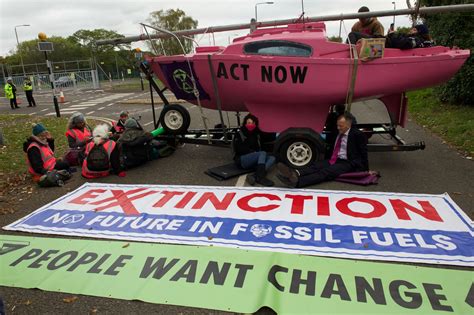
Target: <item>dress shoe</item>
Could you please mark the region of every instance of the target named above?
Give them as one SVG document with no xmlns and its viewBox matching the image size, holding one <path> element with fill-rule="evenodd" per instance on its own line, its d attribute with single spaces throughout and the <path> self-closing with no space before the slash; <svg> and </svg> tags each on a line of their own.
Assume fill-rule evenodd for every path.
<svg viewBox="0 0 474 315">
<path fill-rule="evenodd" d="M 283 163 L 278 163 L 277 165 L 277 169 L 279 173 L 278 175 L 277 173 L 277 178 L 285 184 L 286 186 L 291 187 L 297 187 L 298 183 L 299 177 L 298 171 L 289 167 Z"/>
</svg>

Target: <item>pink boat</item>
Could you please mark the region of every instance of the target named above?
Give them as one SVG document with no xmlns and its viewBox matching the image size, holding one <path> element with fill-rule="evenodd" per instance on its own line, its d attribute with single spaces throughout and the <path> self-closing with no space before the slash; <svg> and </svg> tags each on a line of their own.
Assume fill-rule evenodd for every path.
<svg viewBox="0 0 474 315">
<path fill-rule="evenodd" d="M 249 35 L 235 39 L 228 47 L 197 47 L 195 54 L 154 57 L 147 60 L 153 71 L 165 85 L 179 98 L 198 105 L 189 71 L 192 67 L 201 105 L 206 108 L 218 109 L 219 102 L 223 111 L 248 111 L 259 117 L 261 128 L 266 131 L 282 133 L 290 127 L 307 128 L 319 134 L 323 131 L 329 109 L 333 105 L 346 103 L 353 78 L 354 60 L 351 56 L 350 45 L 327 41 L 324 22 L 291 24 L 285 27 L 258 29 Z M 434 86 L 447 81 L 455 74 L 470 55 L 469 50 L 436 46 L 409 50 L 385 49 L 383 57 L 365 61 L 358 60 L 353 91 L 353 101 L 379 99 L 385 104 L 393 125 L 405 125 L 407 100 L 403 92 Z M 294 165 L 299 166 L 307 164 L 307 156 L 304 163 L 296 161 Z"/>
</svg>

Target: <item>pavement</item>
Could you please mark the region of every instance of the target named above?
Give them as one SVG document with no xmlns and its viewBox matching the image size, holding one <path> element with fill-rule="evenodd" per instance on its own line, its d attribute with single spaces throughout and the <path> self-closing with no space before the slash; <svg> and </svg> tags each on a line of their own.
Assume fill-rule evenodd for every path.
<svg viewBox="0 0 474 315">
<path fill-rule="evenodd" d="M 366 187 L 334 182 L 329 182 L 307 188 L 331 190 L 371 191 L 436 194 L 447 192 L 456 203 L 473 219 L 474 215 L 473 199 L 474 189 L 472 178 L 474 169 L 473 161 L 468 159 L 440 139 L 409 119 L 406 128 L 398 128 L 397 133 L 408 142 L 425 141 L 426 149 L 422 151 L 369 153 L 370 168 L 381 172 L 380 184 Z M 171 157 L 153 161 L 146 165 L 128 172 L 125 178 L 111 176 L 96 181 L 109 183 L 164 184 L 222 186 L 237 186 L 246 185 L 243 177 L 220 182 L 204 174 L 208 168 L 229 163 L 232 159 L 230 149 L 201 145 L 186 144 L 178 149 Z M 83 296 L 73 303 L 64 303 L 62 298 L 72 296 L 68 294 L 27 289 L 0 287 L 0 293 L 6 304 L 7 314 L 26 314 L 69 313 L 73 314 L 98 313 L 142 313 L 219 314 L 223 312 L 185 307 L 151 304 L 138 301 L 129 301 Z M 148 130 L 153 126 L 151 106 L 144 104 L 122 104 L 121 101 L 146 98 L 150 92 L 111 93 L 90 90 L 65 93 L 67 102 L 61 105 L 61 113 L 67 116 L 78 109 L 88 116 L 116 119 L 121 110 L 128 110 L 131 116 L 137 117 L 141 116 L 141 122 Z M 0 216 L 0 226 L 4 226 L 26 215 L 83 184 L 84 180 L 77 173 L 65 187 L 50 188 L 46 191 L 35 188 L 34 197 L 21 201 L 18 210 L 14 213 Z M 23 102 L 22 109 L 11 111 L 4 98 L 0 102 L 0 113 L 28 114 L 34 116 L 54 116 L 51 94 L 36 94 L 38 106 L 34 108 L 27 108 Z M 354 104 L 353 112 L 359 123 L 388 121 L 385 110 L 375 102 Z M 203 125 L 199 114 L 199 108 L 191 104 L 185 104 L 191 115 L 191 128 L 202 128 Z M 217 111 L 204 110 L 213 124 L 218 122 Z M 370 143 L 385 142 L 388 140 L 381 136 L 372 136 Z M 274 169 L 268 176 L 279 185 Z M 228 113 L 231 125 L 235 125 L 235 114 Z M 223 114 L 227 123 L 227 113 Z M 17 235 L 25 234 L 8 232 Z M 262 313 L 270 313 L 268 309 Z M 7 233 L 1 229 L 0 233 Z"/>
</svg>

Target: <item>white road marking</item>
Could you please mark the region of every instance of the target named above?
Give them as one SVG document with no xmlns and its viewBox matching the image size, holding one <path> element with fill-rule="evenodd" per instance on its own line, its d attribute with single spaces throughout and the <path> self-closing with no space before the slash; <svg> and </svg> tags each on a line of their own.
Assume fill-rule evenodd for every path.
<svg viewBox="0 0 474 315">
<path fill-rule="evenodd" d="M 235 185 L 235 187 L 243 187 L 245 186 L 245 182 L 246 178 L 247 175 L 240 175 Z"/>
<path fill-rule="evenodd" d="M 189 108 L 192 109 L 197 107 L 197 105 L 193 105 Z"/>
<path fill-rule="evenodd" d="M 106 107 L 102 107 L 98 108 L 98 110 L 101 110 L 105 108 Z"/>
<path fill-rule="evenodd" d="M 144 126 L 147 126 L 153 123 L 154 122 L 147 122 L 149 123 L 145 123 Z"/>
<path fill-rule="evenodd" d="M 48 108 L 44 109 L 39 112 L 43 112 L 49 110 Z"/>
<path fill-rule="evenodd" d="M 91 111 L 87 113 L 85 114 L 88 115 L 89 115 L 95 112 L 96 111 Z"/>
<path fill-rule="evenodd" d="M 88 108 L 87 106 L 71 106 L 71 107 L 63 109 L 64 110 L 80 110 Z"/>
<path fill-rule="evenodd" d="M 115 104 L 112 104 L 114 103 L 106 105 L 106 107 L 109 107 Z"/>
</svg>

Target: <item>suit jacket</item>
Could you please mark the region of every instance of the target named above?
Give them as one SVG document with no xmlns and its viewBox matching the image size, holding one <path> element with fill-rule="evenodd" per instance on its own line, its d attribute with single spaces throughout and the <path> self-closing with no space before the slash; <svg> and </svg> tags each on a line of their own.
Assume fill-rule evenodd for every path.
<svg viewBox="0 0 474 315">
<path fill-rule="evenodd" d="M 369 168 L 368 163 L 367 142 L 367 138 L 364 133 L 356 128 L 351 128 L 348 135 L 347 144 L 347 156 L 348 160 L 351 164 L 354 167 L 355 171 L 367 171 Z"/>
</svg>

